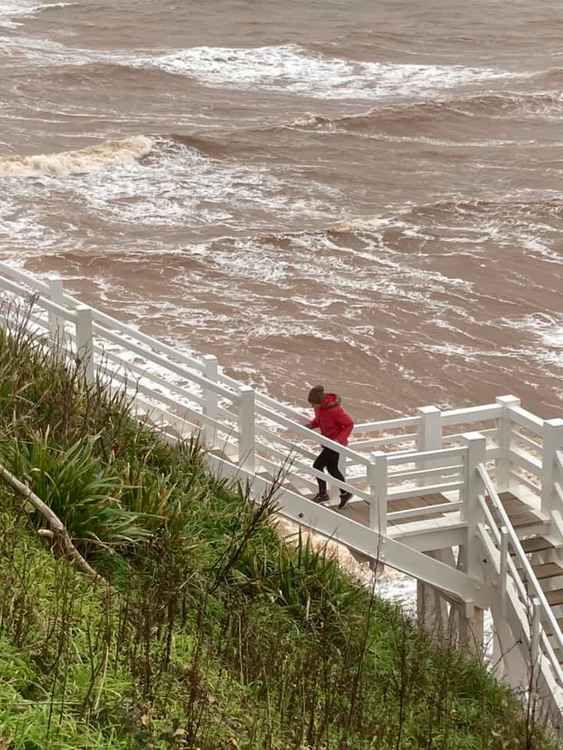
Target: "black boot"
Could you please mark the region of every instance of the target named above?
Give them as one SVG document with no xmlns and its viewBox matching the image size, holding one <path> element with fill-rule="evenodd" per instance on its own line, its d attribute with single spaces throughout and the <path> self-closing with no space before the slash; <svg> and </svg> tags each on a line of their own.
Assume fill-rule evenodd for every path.
<svg viewBox="0 0 563 750">
<path fill-rule="evenodd" d="M 353 496 L 351 492 L 342 492 L 340 496 L 340 498 L 339 509 L 343 509 L 346 505 L 348 502 Z"/>
</svg>

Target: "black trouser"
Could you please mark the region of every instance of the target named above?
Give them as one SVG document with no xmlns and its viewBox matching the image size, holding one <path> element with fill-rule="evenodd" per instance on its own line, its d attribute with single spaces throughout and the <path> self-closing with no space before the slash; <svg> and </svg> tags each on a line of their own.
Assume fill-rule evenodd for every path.
<svg viewBox="0 0 563 750">
<path fill-rule="evenodd" d="M 326 468 L 331 476 L 339 480 L 344 482 L 345 478 L 338 468 L 339 458 L 340 457 L 338 452 L 325 447 L 313 463 L 313 467 L 317 470 L 322 471 Z M 326 482 L 319 478 L 317 478 L 319 489 L 319 494 L 324 495 L 327 491 L 327 486 Z M 340 494 L 343 494 L 346 490 L 340 489 Z"/>
</svg>

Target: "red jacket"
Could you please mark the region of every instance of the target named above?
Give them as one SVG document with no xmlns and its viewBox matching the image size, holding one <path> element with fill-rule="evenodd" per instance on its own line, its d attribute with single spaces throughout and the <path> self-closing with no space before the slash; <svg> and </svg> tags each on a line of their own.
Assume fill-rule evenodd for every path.
<svg viewBox="0 0 563 750">
<path fill-rule="evenodd" d="M 333 393 L 327 393 L 319 406 L 315 408 L 315 417 L 307 426 L 311 429 L 320 428 L 322 435 L 343 445 L 347 445 L 349 437 L 352 431 L 354 424 L 352 419 L 343 408 L 340 404 L 340 397 Z"/>
</svg>

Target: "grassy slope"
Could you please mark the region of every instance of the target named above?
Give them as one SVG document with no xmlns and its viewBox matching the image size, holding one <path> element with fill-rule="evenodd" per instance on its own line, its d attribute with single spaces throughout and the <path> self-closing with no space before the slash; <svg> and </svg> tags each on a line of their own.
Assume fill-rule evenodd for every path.
<svg viewBox="0 0 563 750">
<path fill-rule="evenodd" d="M 206 475 L 196 446 L 168 447 L 147 427 L 140 427 L 130 418 L 123 398 L 109 399 L 101 387 L 85 388 L 79 372 L 67 369 L 25 335 L 8 338 L 0 334 L 0 459 L 60 513 L 84 555 L 112 582 L 112 589 L 90 583 L 35 534 L 41 520 L 23 512 L 6 487 L 0 491 L 0 733 L 6 747 L 30 750 L 37 748 L 325 748 L 514 748 L 551 747 L 540 731 L 528 725 L 517 701 L 479 665 L 453 650 L 438 650 L 395 609 L 348 580 L 335 563 L 301 543 L 294 551 L 282 544 L 269 524 L 271 501 L 252 507 L 241 488 L 230 487 Z"/>
</svg>

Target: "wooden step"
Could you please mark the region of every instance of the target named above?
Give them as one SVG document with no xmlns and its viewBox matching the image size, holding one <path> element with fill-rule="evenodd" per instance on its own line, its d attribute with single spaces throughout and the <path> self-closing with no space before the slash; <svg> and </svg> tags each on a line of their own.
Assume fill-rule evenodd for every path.
<svg viewBox="0 0 563 750">
<path fill-rule="evenodd" d="M 553 591 L 545 592 L 545 596 L 547 601 L 552 607 L 554 606 L 563 605 L 563 589 L 558 589 Z"/>
<path fill-rule="evenodd" d="M 548 622 L 545 626 L 545 632 L 547 636 L 549 636 L 553 635 L 553 631 L 550 626 Z M 559 618 L 558 617 L 557 622 L 561 630 L 563 631 L 563 618 Z"/>
<path fill-rule="evenodd" d="M 531 526 L 543 523 L 544 521 L 541 514 L 526 503 L 522 501 L 509 492 L 503 492 L 498 495 L 506 512 L 509 517 L 512 526 L 516 529 L 522 529 L 527 526 Z M 491 505 L 490 498 L 487 497 L 488 504 Z"/>
<path fill-rule="evenodd" d="M 527 539 L 521 540 L 521 544 L 523 549 L 525 553 L 529 554 L 533 553 L 547 550 L 554 549 L 554 545 L 543 537 L 531 537 Z"/>
<path fill-rule="evenodd" d="M 531 565 L 538 580 L 543 580 L 563 575 L 563 567 L 559 563 L 554 562 L 550 563 Z"/>
</svg>

